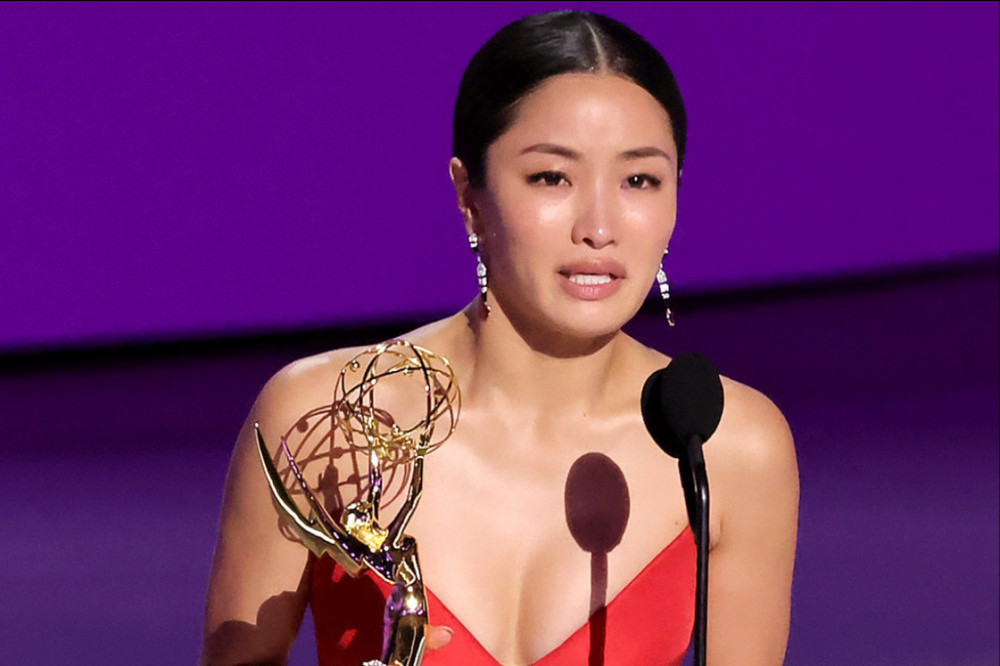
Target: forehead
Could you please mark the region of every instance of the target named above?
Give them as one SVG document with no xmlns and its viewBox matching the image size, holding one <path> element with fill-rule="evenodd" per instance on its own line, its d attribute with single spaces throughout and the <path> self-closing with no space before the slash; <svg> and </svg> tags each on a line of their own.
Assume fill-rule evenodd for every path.
<svg viewBox="0 0 1000 666">
<path fill-rule="evenodd" d="M 573 73 L 551 77 L 520 101 L 516 107 L 513 121 L 506 132 L 498 138 L 497 143 L 513 144 L 546 142 L 564 143 L 581 147 L 605 145 L 628 149 L 641 145 L 656 145 L 676 157 L 676 152 L 669 115 L 660 103 L 642 87 L 625 78 L 609 74 Z"/>
</svg>

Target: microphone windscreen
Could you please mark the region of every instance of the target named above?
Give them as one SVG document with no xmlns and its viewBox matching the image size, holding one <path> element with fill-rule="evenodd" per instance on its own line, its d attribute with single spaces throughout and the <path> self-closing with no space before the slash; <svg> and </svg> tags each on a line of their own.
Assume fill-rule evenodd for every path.
<svg viewBox="0 0 1000 666">
<path fill-rule="evenodd" d="M 641 410 L 647 430 L 662 450 L 676 459 L 682 456 L 686 449 L 686 444 L 692 435 L 698 435 L 703 443 L 715 432 L 721 419 L 724 405 L 723 389 L 717 370 L 708 359 L 698 353 L 685 353 L 677 356 L 664 368 L 653 373 L 644 384 L 641 401 Z"/>
</svg>

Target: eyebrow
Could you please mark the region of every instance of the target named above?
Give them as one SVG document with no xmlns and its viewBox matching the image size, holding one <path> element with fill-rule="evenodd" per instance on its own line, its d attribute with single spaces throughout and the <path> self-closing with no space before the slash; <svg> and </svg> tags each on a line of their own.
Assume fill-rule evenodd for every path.
<svg viewBox="0 0 1000 666">
<path fill-rule="evenodd" d="M 654 146 L 648 146 L 623 152 L 619 158 L 625 161 L 650 157 L 661 156 L 669 162 L 673 164 L 673 158 L 667 153 L 661 149 Z"/>
<path fill-rule="evenodd" d="M 521 155 L 533 152 L 551 154 L 568 158 L 574 160 L 580 160 L 582 156 L 580 153 L 567 147 L 549 143 L 539 143 L 528 147 L 520 151 Z M 625 151 L 618 156 L 618 160 L 627 161 L 650 157 L 662 157 L 672 164 L 674 160 L 668 153 L 661 149 L 654 146 L 648 146 Z"/>
<path fill-rule="evenodd" d="M 581 154 L 569 148 L 555 144 L 545 143 L 539 143 L 528 147 L 520 151 L 521 155 L 533 152 L 537 152 L 555 155 L 565 157 L 569 159 L 578 160 L 581 158 Z"/>
</svg>

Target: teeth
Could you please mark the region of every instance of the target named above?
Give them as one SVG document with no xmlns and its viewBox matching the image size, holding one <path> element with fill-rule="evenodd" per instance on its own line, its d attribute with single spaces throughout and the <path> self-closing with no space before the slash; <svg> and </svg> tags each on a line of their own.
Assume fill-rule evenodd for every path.
<svg viewBox="0 0 1000 666">
<path fill-rule="evenodd" d="M 580 285 L 601 285 L 610 283 L 613 279 L 608 275 L 604 274 L 600 275 L 582 274 L 572 274 L 569 279 L 573 282 Z"/>
</svg>

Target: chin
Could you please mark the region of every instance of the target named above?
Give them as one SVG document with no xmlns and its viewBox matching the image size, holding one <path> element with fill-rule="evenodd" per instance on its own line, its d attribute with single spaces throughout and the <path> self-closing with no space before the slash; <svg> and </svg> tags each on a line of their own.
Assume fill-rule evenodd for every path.
<svg viewBox="0 0 1000 666">
<path fill-rule="evenodd" d="M 627 298 L 612 298 L 600 301 L 586 301 L 571 299 L 558 298 L 548 302 L 536 302 L 532 305 L 522 302 L 510 309 L 504 308 L 511 323 L 527 337 L 534 340 L 534 344 L 547 347 L 568 345 L 574 348 L 602 345 L 619 332 L 635 313 L 640 305 Z"/>
<path fill-rule="evenodd" d="M 563 313 L 552 322 L 561 335 L 581 341 L 592 340 L 597 341 L 606 339 L 620 332 L 630 319 L 634 313 L 621 307 L 605 307 L 612 305 L 603 303 L 596 307 L 591 304 L 581 308 L 573 308 L 574 312 Z"/>
</svg>

